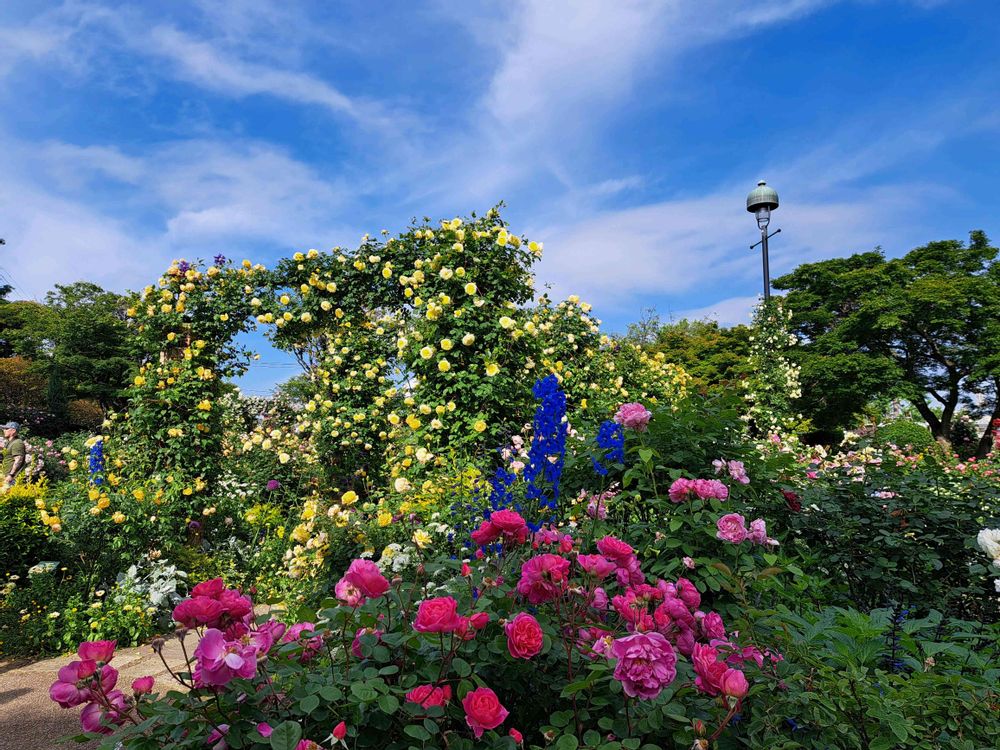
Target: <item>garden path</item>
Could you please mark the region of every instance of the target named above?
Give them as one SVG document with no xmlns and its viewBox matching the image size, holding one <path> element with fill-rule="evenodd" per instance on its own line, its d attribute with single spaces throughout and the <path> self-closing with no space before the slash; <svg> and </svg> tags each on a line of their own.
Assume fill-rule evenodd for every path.
<svg viewBox="0 0 1000 750">
<path fill-rule="evenodd" d="M 37 661 L 0 661 L 0 750 L 53 750 L 57 748 L 94 748 L 97 743 L 75 744 L 60 744 L 59 739 L 79 733 L 79 709 L 63 709 L 49 699 L 48 690 L 59 669 L 74 659 L 74 654 Z M 119 670 L 118 688 L 129 694 L 131 682 L 138 677 L 149 675 L 155 676 L 158 687 L 170 683 L 170 678 L 162 662 L 149 645 L 117 650 L 112 664 Z M 168 664 L 174 667 L 183 665 L 184 661 L 179 642 L 174 638 L 170 638 L 162 650 Z"/>
</svg>

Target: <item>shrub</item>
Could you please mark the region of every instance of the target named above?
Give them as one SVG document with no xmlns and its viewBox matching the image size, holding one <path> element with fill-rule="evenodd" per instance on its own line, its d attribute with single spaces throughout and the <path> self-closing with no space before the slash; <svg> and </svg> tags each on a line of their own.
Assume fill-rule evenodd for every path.
<svg viewBox="0 0 1000 750">
<path fill-rule="evenodd" d="M 41 560 L 58 559 L 58 552 L 46 528 L 41 521 L 36 503 L 40 502 L 44 505 L 46 496 L 45 485 L 36 483 L 26 484 L 20 481 L 0 496 L 0 569 L 8 575 L 24 576 L 30 567 Z"/>
<path fill-rule="evenodd" d="M 910 448 L 915 453 L 928 452 L 934 449 L 937 444 L 927 427 L 911 420 L 899 419 L 879 427 L 876 431 L 874 439 L 875 444 L 884 447 L 894 446 L 905 449 Z"/>
</svg>

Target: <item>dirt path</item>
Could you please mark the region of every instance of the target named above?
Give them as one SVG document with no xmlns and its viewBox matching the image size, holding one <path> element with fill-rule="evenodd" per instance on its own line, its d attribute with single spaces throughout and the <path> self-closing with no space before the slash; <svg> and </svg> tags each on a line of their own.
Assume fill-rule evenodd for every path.
<svg viewBox="0 0 1000 750">
<path fill-rule="evenodd" d="M 48 690 L 60 668 L 73 660 L 75 656 L 63 656 L 38 661 L 0 661 L 0 750 L 52 750 L 56 748 L 95 748 L 97 743 L 79 744 L 60 744 L 60 739 L 80 733 L 79 716 L 81 708 L 63 709 L 49 699 Z M 155 690 L 165 689 L 173 683 L 159 658 L 148 645 L 118 650 L 112 663 L 120 672 L 117 687 L 129 695 L 131 682 L 138 677 L 151 675 L 156 678 Z M 183 665 L 184 661 L 178 640 L 170 639 L 164 648 L 164 655 L 171 667 Z"/>
</svg>

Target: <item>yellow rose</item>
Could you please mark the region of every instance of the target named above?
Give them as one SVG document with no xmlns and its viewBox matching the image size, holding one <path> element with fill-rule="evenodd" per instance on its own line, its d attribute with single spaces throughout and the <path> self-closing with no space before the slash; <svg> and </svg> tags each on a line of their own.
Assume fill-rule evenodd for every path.
<svg viewBox="0 0 1000 750">
<path fill-rule="evenodd" d="M 392 521 L 393 517 L 391 513 L 384 511 L 378 513 L 377 519 L 377 523 L 379 527 L 385 527 L 389 525 Z"/>
<path fill-rule="evenodd" d="M 477 285 L 473 282 L 468 282 L 470 283 L 465 284 L 464 289 L 467 295 L 473 295 L 477 293 L 478 289 Z"/>
<path fill-rule="evenodd" d="M 499 321 L 502 328 L 507 329 L 512 329 L 515 325 L 515 321 L 507 316 L 502 316 Z"/>
<path fill-rule="evenodd" d="M 414 532 L 412 539 L 419 549 L 424 549 L 432 543 L 432 538 L 427 532 L 421 529 L 419 529 Z"/>
<path fill-rule="evenodd" d="M 491 362 L 486 365 L 486 376 L 490 377 L 494 376 L 499 373 L 500 369 L 499 365 Z"/>
<path fill-rule="evenodd" d="M 441 339 L 440 345 L 441 349 L 445 351 L 450 351 L 453 347 L 453 342 L 449 339 Z"/>
<path fill-rule="evenodd" d="M 463 336 L 462 340 L 462 344 L 466 346 L 472 345 L 475 341 L 475 335 L 471 333 L 468 333 Z"/>
<path fill-rule="evenodd" d="M 116 524 L 120 524 L 126 520 L 126 516 L 119 511 L 117 511 L 113 514 L 112 519 Z"/>
<path fill-rule="evenodd" d="M 473 429 L 478 433 L 483 433 L 487 428 L 487 423 L 483 420 L 477 420 L 473 426 Z"/>
<path fill-rule="evenodd" d="M 441 359 L 438 363 L 438 368 L 440 372 L 448 372 L 450 369 L 450 363 L 445 359 Z"/>
<path fill-rule="evenodd" d="M 341 500 L 342 505 L 350 505 L 354 503 L 358 500 L 358 496 L 356 492 L 352 490 L 349 490 L 342 495 Z"/>
<path fill-rule="evenodd" d="M 426 360 L 431 358 L 434 353 L 433 347 L 429 346 L 425 346 L 419 351 L 421 358 Z"/>
</svg>

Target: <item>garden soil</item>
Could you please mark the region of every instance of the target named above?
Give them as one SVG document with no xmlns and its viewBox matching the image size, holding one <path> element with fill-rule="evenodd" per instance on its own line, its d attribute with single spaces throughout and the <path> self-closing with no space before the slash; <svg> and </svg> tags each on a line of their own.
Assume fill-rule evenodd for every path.
<svg viewBox="0 0 1000 750">
<path fill-rule="evenodd" d="M 59 669 L 77 657 L 70 655 L 38 661 L 0 661 L 0 750 L 56 750 L 60 748 L 95 748 L 97 743 L 60 743 L 61 738 L 74 736 L 80 732 L 79 719 L 81 708 L 62 709 L 49 698 L 48 690 Z M 117 650 L 112 664 L 120 671 L 117 687 L 129 695 L 131 682 L 138 677 L 151 675 L 156 678 L 156 687 L 174 685 L 163 663 L 149 645 Z M 184 660 L 179 641 L 170 638 L 164 647 L 163 654 L 171 668 L 183 667 Z"/>
</svg>

